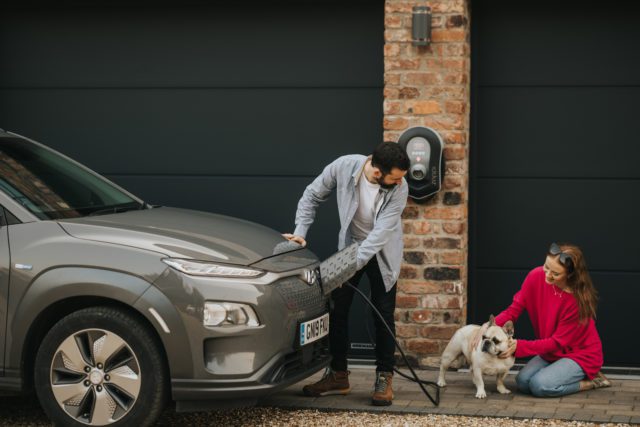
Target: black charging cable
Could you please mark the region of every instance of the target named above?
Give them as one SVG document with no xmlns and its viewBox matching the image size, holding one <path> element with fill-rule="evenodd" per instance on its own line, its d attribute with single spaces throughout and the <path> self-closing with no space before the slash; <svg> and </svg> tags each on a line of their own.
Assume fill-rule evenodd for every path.
<svg viewBox="0 0 640 427">
<path fill-rule="evenodd" d="M 440 387 L 434 382 L 420 379 L 412 367 L 397 340 L 389 325 L 387 324 L 382 315 L 367 296 L 360 290 L 349 282 L 345 282 L 345 285 L 357 292 L 375 313 L 384 325 L 388 332 L 394 340 L 396 346 L 403 358 L 413 377 L 411 377 L 403 373 L 396 368 L 394 368 L 394 372 L 407 379 L 418 384 L 423 392 L 432 403 L 436 406 L 438 406 L 440 402 Z M 424 386 L 432 386 L 436 389 L 434 398 Z"/>
</svg>

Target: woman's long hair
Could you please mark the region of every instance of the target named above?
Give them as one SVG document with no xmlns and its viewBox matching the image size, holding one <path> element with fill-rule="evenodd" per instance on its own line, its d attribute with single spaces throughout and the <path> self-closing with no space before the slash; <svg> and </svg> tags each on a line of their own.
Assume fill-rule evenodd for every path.
<svg viewBox="0 0 640 427">
<path fill-rule="evenodd" d="M 573 271 L 564 266 L 567 273 L 567 283 L 578 303 L 579 311 L 579 318 L 580 322 L 585 322 L 591 318 L 595 319 L 598 300 L 598 295 L 589 274 L 584 256 L 581 250 L 578 246 L 571 244 L 563 243 L 559 245 L 562 252 L 570 256 L 573 266 Z M 548 255 L 555 258 L 561 255 L 553 255 Z"/>
</svg>

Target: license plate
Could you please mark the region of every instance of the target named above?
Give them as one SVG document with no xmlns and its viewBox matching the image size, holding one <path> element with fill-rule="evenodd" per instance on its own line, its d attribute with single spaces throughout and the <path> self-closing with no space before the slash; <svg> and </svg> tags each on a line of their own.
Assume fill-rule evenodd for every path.
<svg viewBox="0 0 640 427">
<path fill-rule="evenodd" d="M 329 312 L 317 318 L 300 324 L 300 345 L 303 346 L 327 336 L 329 332 Z"/>
</svg>

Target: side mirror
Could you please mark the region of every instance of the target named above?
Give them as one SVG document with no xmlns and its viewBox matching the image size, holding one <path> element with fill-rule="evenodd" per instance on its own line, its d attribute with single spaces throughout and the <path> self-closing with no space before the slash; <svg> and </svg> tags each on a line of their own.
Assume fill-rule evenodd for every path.
<svg viewBox="0 0 640 427">
<path fill-rule="evenodd" d="M 435 130 L 425 127 L 414 127 L 405 131 L 400 137 L 398 143 L 407 153 L 410 160 L 410 168 L 406 176 L 406 178 L 409 188 L 409 196 L 416 200 L 423 200 L 432 196 L 441 190 L 444 173 L 444 163 L 443 152 L 444 144 L 441 137 Z"/>
</svg>

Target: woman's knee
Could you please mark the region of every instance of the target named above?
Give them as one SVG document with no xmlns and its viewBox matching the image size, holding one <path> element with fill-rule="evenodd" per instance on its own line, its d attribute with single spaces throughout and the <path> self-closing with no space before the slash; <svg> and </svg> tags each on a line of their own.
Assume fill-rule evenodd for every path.
<svg viewBox="0 0 640 427">
<path fill-rule="evenodd" d="M 550 381 L 542 375 L 535 375 L 529 382 L 529 387 L 531 391 L 531 394 L 537 397 L 549 397 L 558 395 L 559 389 L 559 385 Z"/>
</svg>

